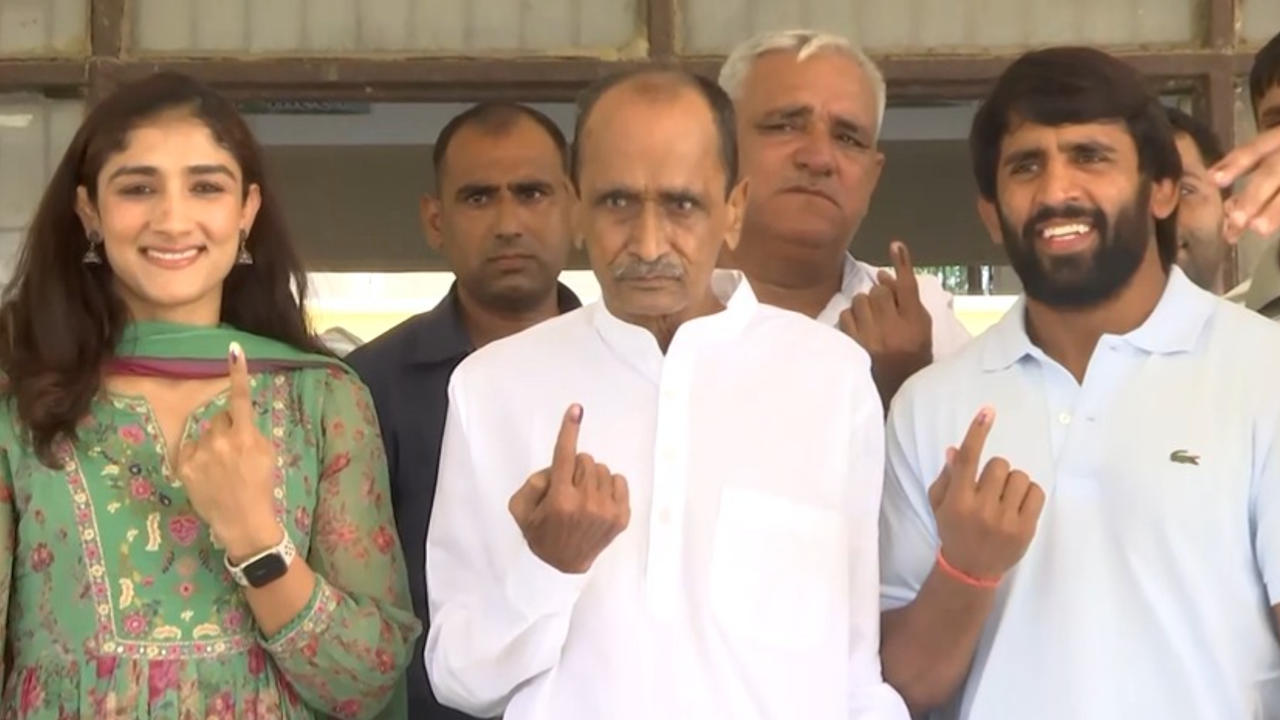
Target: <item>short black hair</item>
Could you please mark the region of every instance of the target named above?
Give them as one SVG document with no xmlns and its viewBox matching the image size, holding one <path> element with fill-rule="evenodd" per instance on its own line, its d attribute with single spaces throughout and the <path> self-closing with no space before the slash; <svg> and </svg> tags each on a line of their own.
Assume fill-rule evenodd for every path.
<svg viewBox="0 0 1280 720">
<path fill-rule="evenodd" d="M 1160 101 L 1147 88 L 1135 68 L 1100 50 L 1084 47 L 1057 47 L 1026 53 L 1011 64 L 1002 74 L 974 118 L 970 135 L 971 163 L 981 195 L 994 203 L 997 198 L 997 172 L 1002 141 L 1012 124 L 1021 120 L 1051 126 L 1118 120 L 1124 123 L 1136 146 L 1140 174 L 1152 181 L 1180 181 L 1182 169 L 1171 125 Z M 1157 246 L 1166 268 L 1177 258 L 1177 227 L 1176 212 L 1156 221 Z"/>
<path fill-rule="evenodd" d="M 738 149 L 735 114 L 732 101 L 723 89 L 707 78 L 681 70 L 658 65 L 617 73 L 597 81 L 584 90 L 578 99 L 574 136 L 570 151 L 569 174 L 574 187 L 578 189 L 579 173 L 582 156 L 582 137 L 591 113 L 602 97 L 610 90 L 618 86 L 641 78 L 650 77 L 656 81 L 665 81 L 665 85 L 654 84 L 653 88 L 691 88 L 709 105 L 717 131 L 722 166 L 725 172 L 726 196 L 731 192 L 738 180 Z"/>
<path fill-rule="evenodd" d="M 1260 49 L 1254 57 L 1254 61 L 1249 76 L 1249 87 L 1255 122 L 1259 121 L 1258 107 L 1261 100 L 1271 88 L 1280 84 L 1280 32 Z"/>
<path fill-rule="evenodd" d="M 1175 133 L 1175 138 L 1178 133 L 1186 134 L 1194 143 L 1206 168 L 1215 165 L 1225 154 L 1221 141 L 1215 132 L 1205 123 L 1176 107 L 1166 107 L 1166 114 Z M 1220 189 L 1223 197 L 1228 197 L 1230 193 L 1230 187 Z"/>
<path fill-rule="evenodd" d="M 1218 137 L 1208 125 L 1180 109 L 1175 107 L 1166 107 L 1166 114 L 1175 133 L 1183 133 L 1189 136 L 1194 142 L 1206 167 L 1216 164 L 1225 154 L 1221 143 Z"/>
<path fill-rule="evenodd" d="M 530 119 L 542 128 L 553 142 L 560 156 L 561 167 L 568 172 L 568 144 L 564 135 L 555 122 L 542 112 L 522 104 L 506 102 L 485 102 L 473 106 L 451 119 L 440 132 L 433 148 L 432 161 L 438 184 L 448 147 L 458 131 L 472 125 L 489 134 L 500 135 L 509 131 L 522 119 Z"/>
</svg>

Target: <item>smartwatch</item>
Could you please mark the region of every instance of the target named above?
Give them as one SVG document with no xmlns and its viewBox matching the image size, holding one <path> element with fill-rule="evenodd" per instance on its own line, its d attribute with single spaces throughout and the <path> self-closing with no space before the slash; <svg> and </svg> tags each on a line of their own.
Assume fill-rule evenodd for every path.
<svg viewBox="0 0 1280 720">
<path fill-rule="evenodd" d="M 236 566 L 231 563 L 229 555 L 224 555 L 224 565 L 235 581 L 242 587 L 260 588 L 282 577 L 288 570 L 289 565 L 297 555 L 297 551 L 287 532 L 282 529 L 283 540 L 277 545 L 249 558 Z"/>
</svg>

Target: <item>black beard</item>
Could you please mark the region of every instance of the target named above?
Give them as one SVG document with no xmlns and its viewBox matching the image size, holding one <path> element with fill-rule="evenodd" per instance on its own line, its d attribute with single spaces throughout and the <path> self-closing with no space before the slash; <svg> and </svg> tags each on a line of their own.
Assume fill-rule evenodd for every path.
<svg viewBox="0 0 1280 720">
<path fill-rule="evenodd" d="M 1116 295 L 1136 273 L 1146 253 L 1150 238 L 1151 218 L 1148 210 L 1151 188 L 1144 184 L 1130 204 L 1119 209 L 1113 229 L 1101 209 L 1070 205 L 1042 208 L 1025 222 L 1020 232 L 1011 226 L 1001 210 L 999 216 L 1006 253 L 1029 298 L 1054 307 L 1081 308 L 1096 305 Z M 1038 252 L 1036 242 L 1039 232 L 1036 226 L 1052 219 L 1084 220 L 1091 223 L 1100 240 L 1091 254 L 1064 257 L 1045 257 Z"/>
</svg>

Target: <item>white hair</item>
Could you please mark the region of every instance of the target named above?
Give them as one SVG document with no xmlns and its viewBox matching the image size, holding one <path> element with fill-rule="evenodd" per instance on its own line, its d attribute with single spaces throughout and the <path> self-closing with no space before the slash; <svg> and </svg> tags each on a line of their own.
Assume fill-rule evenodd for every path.
<svg viewBox="0 0 1280 720">
<path fill-rule="evenodd" d="M 839 52 L 854 60 L 867 77 L 874 93 L 876 110 L 876 122 L 874 135 L 878 137 L 883 120 L 886 104 L 886 85 L 880 69 L 860 48 L 844 37 L 814 30 L 794 29 L 760 34 L 736 46 L 728 56 L 721 69 L 718 82 L 722 89 L 736 102 L 740 97 L 744 83 L 757 58 L 768 53 L 779 51 L 794 51 L 799 62 L 819 52 Z"/>
</svg>

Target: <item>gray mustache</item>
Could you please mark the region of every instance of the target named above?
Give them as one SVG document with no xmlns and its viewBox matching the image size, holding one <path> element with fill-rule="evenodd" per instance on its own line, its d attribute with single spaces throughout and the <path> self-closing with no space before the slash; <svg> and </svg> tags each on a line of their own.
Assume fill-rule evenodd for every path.
<svg viewBox="0 0 1280 720">
<path fill-rule="evenodd" d="M 613 268 L 613 277 L 617 280 L 673 279 L 681 279 L 684 275 L 684 267 L 677 262 L 668 258 L 659 258 L 652 261 L 632 260 Z"/>
</svg>

